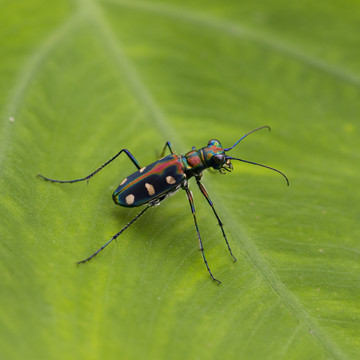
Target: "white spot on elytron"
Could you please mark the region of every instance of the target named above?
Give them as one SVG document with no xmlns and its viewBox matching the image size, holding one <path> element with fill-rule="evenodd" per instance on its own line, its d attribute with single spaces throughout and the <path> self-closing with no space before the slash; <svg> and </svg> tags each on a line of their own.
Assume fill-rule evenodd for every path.
<svg viewBox="0 0 360 360">
<path fill-rule="evenodd" d="M 135 197 L 133 194 L 130 194 L 125 198 L 126 204 L 130 205 L 134 203 Z"/>
<path fill-rule="evenodd" d="M 126 178 L 119 184 L 122 185 L 127 181 L 127 178 Z"/>
<path fill-rule="evenodd" d="M 142 173 L 144 171 L 146 167 L 144 167 L 140 169 L 139 172 Z"/>
<path fill-rule="evenodd" d="M 12 122 L 14 122 L 15 121 L 14 117 L 9 117 L 9 121 Z"/>
<path fill-rule="evenodd" d="M 166 182 L 169 184 L 174 184 L 176 182 L 174 178 L 171 176 L 167 176 L 166 178 Z"/>
<path fill-rule="evenodd" d="M 149 195 L 151 196 L 155 194 L 155 190 L 153 186 L 154 185 L 148 184 L 150 183 L 145 183 L 145 186 L 147 190 Z"/>
</svg>

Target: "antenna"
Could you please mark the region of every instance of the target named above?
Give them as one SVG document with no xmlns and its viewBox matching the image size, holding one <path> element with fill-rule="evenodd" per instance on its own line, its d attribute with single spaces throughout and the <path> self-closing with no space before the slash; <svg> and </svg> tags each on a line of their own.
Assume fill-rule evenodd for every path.
<svg viewBox="0 0 360 360">
<path fill-rule="evenodd" d="M 227 156 L 226 158 L 228 159 L 241 161 L 247 163 L 263 167 L 277 172 L 282 175 L 285 179 L 287 183 L 288 187 L 289 185 L 289 181 L 285 174 L 278 170 L 274 168 L 261 164 L 245 160 L 237 158 Z"/>
<path fill-rule="evenodd" d="M 224 149 L 225 152 L 230 150 L 234 148 L 238 143 L 250 134 L 256 131 L 266 128 L 270 131 L 272 129 L 268 126 L 264 126 L 257 128 L 249 132 L 240 138 L 232 147 Z"/>
</svg>

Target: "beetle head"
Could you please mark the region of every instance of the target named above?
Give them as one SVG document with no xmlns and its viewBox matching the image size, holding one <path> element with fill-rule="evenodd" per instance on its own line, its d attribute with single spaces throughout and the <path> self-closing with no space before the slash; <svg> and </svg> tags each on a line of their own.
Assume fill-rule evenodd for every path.
<svg viewBox="0 0 360 360">
<path fill-rule="evenodd" d="M 213 139 L 209 141 L 207 147 L 205 148 L 203 153 L 205 162 L 208 167 L 212 167 L 213 169 L 218 170 L 223 173 L 225 169 L 227 171 L 232 171 L 232 165 L 230 159 L 226 156 L 225 151 L 218 140 Z"/>
</svg>

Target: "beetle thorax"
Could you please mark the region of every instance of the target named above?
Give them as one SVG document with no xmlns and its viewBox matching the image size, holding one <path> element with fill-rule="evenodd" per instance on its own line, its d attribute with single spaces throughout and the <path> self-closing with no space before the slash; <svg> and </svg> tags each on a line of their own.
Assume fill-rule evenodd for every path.
<svg viewBox="0 0 360 360">
<path fill-rule="evenodd" d="M 198 150 L 193 150 L 189 152 L 182 156 L 182 159 L 185 165 L 185 171 L 189 178 L 189 174 L 191 176 L 201 173 L 206 167 L 202 154 L 202 149 Z"/>
<path fill-rule="evenodd" d="M 182 156 L 182 160 L 185 167 L 185 171 L 188 178 L 195 175 L 198 175 L 208 168 L 212 168 L 216 170 L 221 170 L 222 167 L 225 166 L 226 158 L 224 150 L 221 146 L 220 142 L 216 140 L 210 140 L 207 146 L 202 148 L 198 150 L 193 150 L 189 152 Z"/>
</svg>

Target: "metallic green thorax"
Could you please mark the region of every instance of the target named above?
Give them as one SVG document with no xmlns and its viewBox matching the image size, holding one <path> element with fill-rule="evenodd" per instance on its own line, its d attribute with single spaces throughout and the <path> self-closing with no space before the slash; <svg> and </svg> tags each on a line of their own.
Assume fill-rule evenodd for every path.
<svg viewBox="0 0 360 360">
<path fill-rule="evenodd" d="M 198 150 L 193 150 L 181 156 L 181 160 L 184 166 L 184 171 L 188 178 L 194 176 L 199 175 L 206 169 L 211 167 L 216 170 L 221 170 L 225 168 L 227 170 L 231 170 L 232 166 L 230 160 L 226 159 L 225 152 L 218 140 L 210 140 L 207 146 L 202 148 Z"/>
</svg>

